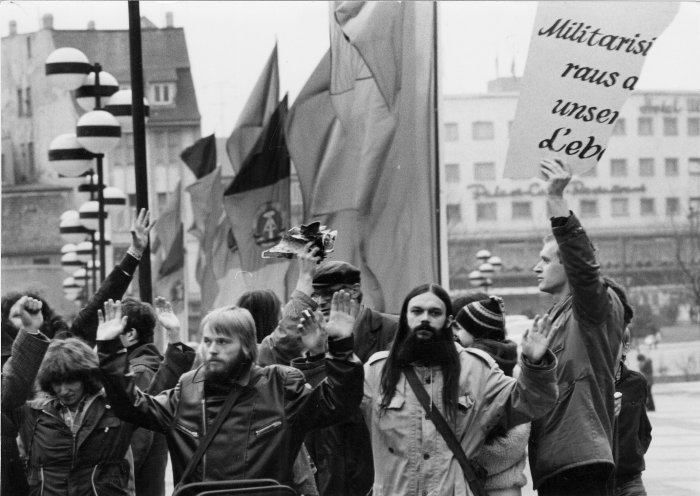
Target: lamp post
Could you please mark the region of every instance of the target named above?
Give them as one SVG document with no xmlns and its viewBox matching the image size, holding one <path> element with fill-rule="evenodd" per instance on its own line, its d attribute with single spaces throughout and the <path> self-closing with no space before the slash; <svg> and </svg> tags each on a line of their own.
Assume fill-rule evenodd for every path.
<svg viewBox="0 0 700 496">
<path fill-rule="evenodd" d="M 499 256 L 492 255 L 490 251 L 483 249 L 476 253 L 476 257 L 479 262 L 478 268 L 470 273 L 469 276 L 470 284 L 475 287 L 482 287 L 487 294 L 488 294 L 493 283 L 492 277 L 495 273 L 500 271 L 502 267 L 502 261 Z"/>
<path fill-rule="evenodd" d="M 117 145 L 121 136 L 121 129 L 118 121 L 113 115 L 101 109 L 103 101 L 119 90 L 118 83 L 114 77 L 103 71 L 99 63 L 90 64 L 86 56 L 76 48 L 58 48 L 48 56 L 45 66 L 45 72 L 49 81 L 57 87 L 66 90 L 76 90 L 76 99 L 79 105 L 87 111 L 78 121 L 75 134 L 61 135 L 52 141 L 49 151 L 49 160 L 53 162 L 59 174 L 70 177 L 79 176 L 89 170 L 92 159 L 96 161 L 97 182 L 97 203 L 81 207 L 79 219 L 89 223 L 96 218 L 96 225 L 89 230 L 99 232 L 100 247 L 99 254 L 100 281 L 104 281 L 106 268 L 105 237 L 105 213 L 103 155 Z"/>
</svg>

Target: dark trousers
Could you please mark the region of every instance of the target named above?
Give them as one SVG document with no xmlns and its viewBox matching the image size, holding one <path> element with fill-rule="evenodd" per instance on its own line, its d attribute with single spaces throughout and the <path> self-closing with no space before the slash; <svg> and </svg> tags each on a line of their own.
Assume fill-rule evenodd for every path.
<svg viewBox="0 0 700 496">
<path fill-rule="evenodd" d="M 651 390 L 652 386 L 651 384 L 647 384 L 647 396 L 646 409 L 649 411 L 655 411 L 655 405 Z"/>
<path fill-rule="evenodd" d="M 136 496 L 165 496 L 165 472 L 167 464 L 168 451 L 166 437 L 161 434 L 156 434 L 153 439 L 149 452 L 144 456 L 141 465 L 135 468 L 135 484 Z"/>
<path fill-rule="evenodd" d="M 616 481 L 615 496 L 648 496 L 642 481 L 641 473 L 631 476 L 620 478 Z"/>
<path fill-rule="evenodd" d="M 538 496 L 613 496 L 613 491 L 611 481 L 611 475 L 612 467 L 607 464 L 592 464 L 574 468 L 560 473 L 546 480 L 538 489 Z"/>
</svg>

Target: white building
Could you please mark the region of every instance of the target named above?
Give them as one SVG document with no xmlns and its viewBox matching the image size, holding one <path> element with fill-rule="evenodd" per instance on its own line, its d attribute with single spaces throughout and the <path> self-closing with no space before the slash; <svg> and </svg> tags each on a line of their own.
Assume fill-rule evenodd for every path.
<svg viewBox="0 0 700 496">
<path fill-rule="evenodd" d="M 668 285 L 679 284 L 677 253 L 679 245 L 683 259 L 698 268 L 700 253 L 689 253 L 688 224 L 694 222 L 697 231 L 697 214 L 700 210 L 700 92 L 635 92 L 630 96 L 613 128 L 613 134 L 602 159 L 593 170 L 573 180 L 567 190 L 570 205 L 590 234 L 599 251 L 599 259 L 607 274 L 617 278 L 653 305 L 663 304 L 670 296 L 681 298 L 679 292 Z M 477 95 L 449 95 L 444 97 L 441 161 L 445 187 L 445 197 L 450 259 L 450 280 L 452 289 L 469 288 L 468 273 L 478 265 L 474 254 L 484 247 L 503 259 L 504 269 L 494 280 L 495 287 L 513 287 L 508 292 L 534 295 L 532 267 L 537 260 L 542 238 L 549 230 L 543 184 L 539 179 L 515 180 L 502 178 L 508 146 L 510 126 L 516 113 L 518 79 L 502 78 L 491 82 L 488 93 Z M 520 301 L 521 310 L 529 310 L 535 300 Z"/>
</svg>

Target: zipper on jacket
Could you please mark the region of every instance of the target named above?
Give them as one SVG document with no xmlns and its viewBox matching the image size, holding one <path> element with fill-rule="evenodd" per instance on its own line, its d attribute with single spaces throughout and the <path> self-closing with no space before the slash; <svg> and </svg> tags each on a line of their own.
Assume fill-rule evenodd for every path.
<svg viewBox="0 0 700 496">
<path fill-rule="evenodd" d="M 282 422 L 280 421 L 276 421 L 272 423 L 255 431 L 256 438 L 257 437 L 258 437 L 265 434 L 266 433 L 276 429 L 277 427 L 281 426 Z"/>
<path fill-rule="evenodd" d="M 206 399 L 204 396 L 201 401 L 202 411 L 202 441 L 206 437 L 207 433 L 207 427 L 206 404 Z M 206 450 L 202 457 L 202 481 L 205 481 L 206 467 Z"/>
<path fill-rule="evenodd" d="M 44 487 L 45 483 L 43 466 L 40 466 L 39 469 L 40 469 L 41 487 L 40 492 L 40 496 L 43 496 L 44 492 Z"/>
<path fill-rule="evenodd" d="M 72 455 L 72 465 L 71 463 L 72 468 L 75 468 L 76 457 L 77 453 L 76 454 L 77 448 L 77 433 L 72 433 L 73 440 Z"/>
</svg>

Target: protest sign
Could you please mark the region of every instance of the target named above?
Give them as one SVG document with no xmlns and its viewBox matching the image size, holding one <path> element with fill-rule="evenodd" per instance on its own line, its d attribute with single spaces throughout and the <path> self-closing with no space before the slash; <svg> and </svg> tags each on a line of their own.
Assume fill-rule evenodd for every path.
<svg viewBox="0 0 700 496">
<path fill-rule="evenodd" d="M 646 57 L 661 34 L 674 18 L 678 9 L 678 2 L 540 2 L 535 20 L 526 67 L 523 76 L 515 120 L 512 124 L 504 177 L 517 179 L 537 176 L 541 159 L 559 156 L 570 163 L 574 173 L 581 173 L 593 167 L 604 156 L 609 138 L 625 101 L 636 85 Z"/>
</svg>

